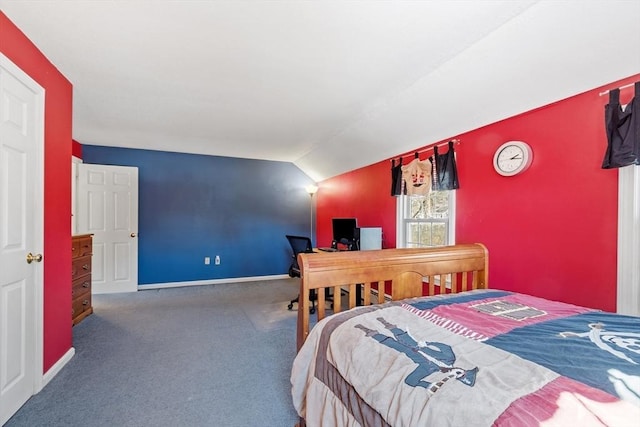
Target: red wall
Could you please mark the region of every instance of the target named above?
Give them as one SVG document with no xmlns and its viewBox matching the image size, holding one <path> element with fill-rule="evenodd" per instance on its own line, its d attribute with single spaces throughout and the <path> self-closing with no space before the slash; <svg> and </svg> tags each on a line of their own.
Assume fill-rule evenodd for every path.
<svg viewBox="0 0 640 427">
<path fill-rule="evenodd" d="M 461 188 L 457 192 L 456 243 L 482 242 L 487 246 L 490 254 L 489 287 L 521 292 L 556 300 L 612 311 L 616 308 L 617 184 L 617 170 L 602 170 L 601 165 L 606 145 L 604 126 L 604 107 L 609 97 L 597 95 L 604 89 L 621 86 L 640 79 L 640 74 L 629 78 L 458 136 L 461 143 L 455 147 Z M 360 226 L 382 225 L 385 238 L 385 247 L 395 247 L 395 198 L 390 196 L 390 160 L 385 161 L 320 182 L 317 202 L 318 246 L 325 246 L 331 239 L 331 218 L 335 216 L 356 216 Z M 503 177 L 494 172 L 492 163 L 494 151 L 507 140 L 524 140 L 533 148 L 533 163 L 527 171 L 515 177 Z M 622 103 L 628 102 L 633 96 L 633 88 L 621 91 Z"/>
<path fill-rule="evenodd" d="M 356 170 L 322 182 L 319 186 L 316 202 L 317 225 L 317 247 L 330 246 L 332 239 L 332 227 L 331 218 L 336 217 L 357 217 L 359 227 L 382 227 L 383 233 L 383 248 L 392 248 L 396 246 L 395 210 L 396 206 L 396 199 L 390 195 L 391 188 L 390 179 L 390 161 L 385 161 L 360 169 Z"/>
<path fill-rule="evenodd" d="M 78 142 L 75 140 L 73 140 L 72 143 L 72 155 L 80 159 L 82 159 L 82 145 Z"/>
<path fill-rule="evenodd" d="M 70 183 L 71 175 L 72 105 L 72 85 L 1 11 L 0 14 L 0 52 L 25 72 L 45 89 L 45 141 L 44 160 L 45 164 L 44 231 L 44 337 L 43 373 L 50 368 L 72 347 L 71 316 L 71 193 Z"/>
</svg>

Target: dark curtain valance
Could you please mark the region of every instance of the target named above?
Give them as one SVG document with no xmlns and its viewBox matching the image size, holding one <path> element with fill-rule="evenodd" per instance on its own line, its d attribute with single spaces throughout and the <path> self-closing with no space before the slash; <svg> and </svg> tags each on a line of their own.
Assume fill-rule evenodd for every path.
<svg viewBox="0 0 640 427">
<path fill-rule="evenodd" d="M 634 84 L 635 96 L 628 105 L 623 109 L 619 101 L 620 89 L 613 89 L 609 91 L 609 102 L 605 107 L 605 122 L 607 138 L 607 147 L 602 165 L 602 169 L 617 168 L 635 164 L 640 164 L 640 102 L 637 98 L 640 93 L 640 81 Z"/>
<path fill-rule="evenodd" d="M 434 153 L 425 160 L 420 160 L 419 156 L 419 152 L 415 152 L 413 160 L 406 165 L 403 165 L 403 157 L 391 161 L 391 196 L 408 195 L 425 195 L 432 190 L 436 191 L 453 190 L 459 188 L 459 184 L 454 147 L 454 143 L 458 140 L 452 140 L 447 143 L 448 149 L 446 153 L 441 154 L 436 146 L 427 148 Z"/>
</svg>

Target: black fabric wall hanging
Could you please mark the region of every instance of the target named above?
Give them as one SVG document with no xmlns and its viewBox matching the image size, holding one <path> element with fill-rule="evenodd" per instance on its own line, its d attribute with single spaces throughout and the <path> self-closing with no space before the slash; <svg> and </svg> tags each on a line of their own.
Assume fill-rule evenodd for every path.
<svg viewBox="0 0 640 427">
<path fill-rule="evenodd" d="M 459 181 L 457 171 L 453 141 L 448 141 L 448 151 L 444 154 L 439 154 L 437 145 L 434 148 L 434 155 L 430 158 L 432 170 L 432 189 L 438 191 L 459 189 Z"/>
<path fill-rule="evenodd" d="M 402 166 L 402 158 L 399 158 L 397 166 L 395 160 L 392 160 L 391 175 L 391 196 L 397 196 L 407 193 L 403 191 Z"/>
<path fill-rule="evenodd" d="M 640 82 L 634 83 L 634 97 L 624 110 L 620 104 L 619 99 L 620 89 L 613 89 L 609 91 L 609 102 L 605 107 L 605 122 L 607 138 L 607 147 L 602 166 L 603 169 L 616 168 L 627 166 L 633 164 L 640 164 L 640 103 L 637 98 L 640 93 Z"/>
</svg>

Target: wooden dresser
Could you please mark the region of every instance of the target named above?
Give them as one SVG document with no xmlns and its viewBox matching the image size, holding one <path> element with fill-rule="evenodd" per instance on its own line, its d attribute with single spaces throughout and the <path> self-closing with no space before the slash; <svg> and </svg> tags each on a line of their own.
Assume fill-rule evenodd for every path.
<svg viewBox="0 0 640 427">
<path fill-rule="evenodd" d="M 93 312 L 91 301 L 91 286 L 92 280 L 91 276 L 92 264 L 92 234 L 72 236 L 72 320 L 72 324 L 75 325 Z"/>
</svg>

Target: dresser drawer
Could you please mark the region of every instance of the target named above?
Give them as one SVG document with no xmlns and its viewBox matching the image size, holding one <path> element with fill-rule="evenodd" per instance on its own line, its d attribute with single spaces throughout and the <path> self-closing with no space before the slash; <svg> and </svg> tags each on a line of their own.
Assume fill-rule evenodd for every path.
<svg viewBox="0 0 640 427">
<path fill-rule="evenodd" d="M 92 313 L 91 295 L 92 294 L 88 293 L 78 298 L 75 298 L 72 302 L 72 315 L 73 323 L 75 324 L 82 320 L 87 315 Z"/>
<path fill-rule="evenodd" d="M 91 293 L 91 275 L 86 276 L 77 278 L 73 281 L 72 286 L 72 300 L 78 298 L 83 295 L 87 293 Z"/>
<path fill-rule="evenodd" d="M 91 273 L 91 269 L 92 265 L 91 260 L 91 256 L 86 256 L 72 260 L 72 280 L 76 280 L 75 279 Z"/>
<path fill-rule="evenodd" d="M 76 258 L 86 256 L 92 254 L 92 236 L 88 235 L 88 236 L 77 237 L 72 240 L 72 258 Z"/>
</svg>

